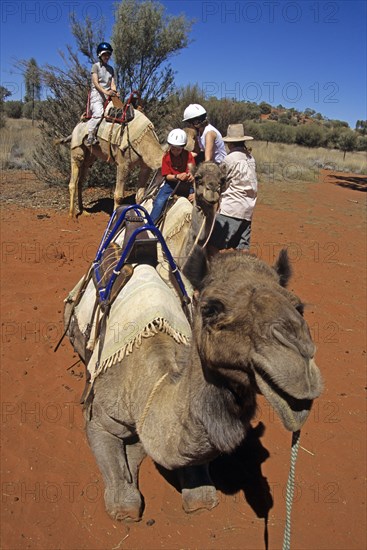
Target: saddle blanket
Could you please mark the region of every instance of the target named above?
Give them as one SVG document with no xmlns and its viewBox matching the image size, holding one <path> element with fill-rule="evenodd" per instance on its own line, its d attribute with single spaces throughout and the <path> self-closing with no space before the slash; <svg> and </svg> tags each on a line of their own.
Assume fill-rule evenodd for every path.
<svg viewBox="0 0 367 550">
<path fill-rule="evenodd" d="M 123 359 L 127 355 L 140 346 L 143 338 L 148 338 L 159 332 L 163 332 L 169 335 L 180 344 L 189 345 L 191 336 L 191 328 L 178 300 L 176 295 L 164 282 L 153 267 L 148 265 L 137 265 L 133 275 L 117 296 L 111 307 L 107 320 L 103 349 L 99 352 L 100 339 L 99 334 L 94 345 L 93 334 L 89 344 L 95 346 L 87 368 L 91 376 L 91 384 L 99 374 Z M 81 332 L 85 332 L 92 313 L 95 296 L 95 288 L 92 280 L 91 280 L 80 302 L 75 309 L 75 313 Z M 78 289 L 79 283 L 70 294 L 74 296 Z"/>
<path fill-rule="evenodd" d="M 147 131 L 154 131 L 154 127 L 151 121 L 139 110 L 134 110 L 135 115 L 132 121 L 125 125 L 118 123 L 109 122 L 103 119 L 99 125 L 97 135 L 100 138 L 117 146 L 124 151 L 128 146 L 128 139 L 133 146 L 138 145 L 140 141 Z M 71 145 L 71 149 L 81 146 L 88 133 L 88 122 L 80 122 L 74 129 L 72 133 Z"/>
</svg>

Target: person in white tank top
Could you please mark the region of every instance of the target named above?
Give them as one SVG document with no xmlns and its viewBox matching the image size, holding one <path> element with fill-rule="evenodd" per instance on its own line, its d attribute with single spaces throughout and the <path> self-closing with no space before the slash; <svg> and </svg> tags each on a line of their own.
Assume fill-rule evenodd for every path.
<svg viewBox="0 0 367 550">
<path fill-rule="evenodd" d="M 196 129 L 197 135 L 197 142 L 201 151 L 204 153 L 204 161 L 213 161 L 217 164 L 220 164 L 226 156 L 226 148 L 221 133 L 212 125 L 208 122 L 206 110 L 200 104 L 191 104 L 185 109 L 184 113 L 183 122 L 186 122 Z"/>
</svg>

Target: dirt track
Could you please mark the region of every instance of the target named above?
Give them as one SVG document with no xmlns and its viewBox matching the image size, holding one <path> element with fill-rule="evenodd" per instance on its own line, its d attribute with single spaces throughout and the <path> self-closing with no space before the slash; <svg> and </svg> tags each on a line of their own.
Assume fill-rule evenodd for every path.
<svg viewBox="0 0 367 550">
<path fill-rule="evenodd" d="M 213 473 L 220 490 L 220 505 L 212 511 L 190 516 L 182 511 L 179 493 L 148 459 L 143 464 L 140 483 L 146 506 L 143 520 L 138 524 L 120 524 L 112 522 L 104 511 L 102 480 L 85 438 L 82 415 L 78 402 L 84 386 L 83 371 L 66 339 L 55 355 L 53 349 L 62 332 L 63 299 L 85 271 L 94 254 L 108 219 L 103 209 L 111 207 L 111 201 L 96 201 L 96 213 L 75 223 L 68 220 L 66 209 L 66 190 L 48 191 L 26 174 L 9 173 L 3 179 L 1 294 L 2 347 L 1 355 L 2 445 L 1 475 L 2 489 L 1 549 L 182 549 L 264 549 L 267 536 L 270 550 L 281 548 L 285 516 L 285 486 L 289 468 L 290 436 L 262 399 L 246 457 L 243 450 L 230 459 L 221 458 L 213 466 Z M 263 184 L 254 222 L 253 251 L 270 264 L 282 246 L 286 245 L 293 260 L 294 274 L 291 287 L 308 305 L 305 314 L 318 347 L 317 360 L 325 381 L 325 392 L 317 402 L 303 431 L 296 472 L 296 492 L 293 510 L 292 546 L 293 550 L 361 550 L 365 548 L 365 423 L 366 311 L 365 288 L 366 258 L 365 178 L 348 175 L 325 174 L 324 180 L 306 184 Z M 93 201 L 106 195 L 106 191 L 86 192 Z"/>
</svg>

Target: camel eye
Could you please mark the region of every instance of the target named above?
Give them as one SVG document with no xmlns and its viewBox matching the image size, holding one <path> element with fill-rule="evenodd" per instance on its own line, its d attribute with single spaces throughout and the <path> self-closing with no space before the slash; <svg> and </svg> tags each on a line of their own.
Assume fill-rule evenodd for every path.
<svg viewBox="0 0 367 550">
<path fill-rule="evenodd" d="M 210 300 L 202 305 L 201 310 L 202 315 L 204 322 L 213 323 L 211 322 L 216 321 L 219 315 L 224 312 L 224 304 L 218 300 Z"/>
</svg>

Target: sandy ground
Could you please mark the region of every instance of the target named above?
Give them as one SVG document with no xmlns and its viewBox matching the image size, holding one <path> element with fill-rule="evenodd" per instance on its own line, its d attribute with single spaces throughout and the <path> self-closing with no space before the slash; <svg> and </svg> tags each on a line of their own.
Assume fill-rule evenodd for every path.
<svg viewBox="0 0 367 550">
<path fill-rule="evenodd" d="M 285 489 L 289 466 L 291 437 L 261 398 L 251 440 L 232 457 L 221 457 L 211 467 L 219 490 L 220 505 L 212 511 L 187 516 L 182 510 L 180 495 L 167 476 L 163 476 L 149 459 L 144 461 L 141 471 L 140 486 L 145 499 L 145 515 L 139 524 L 120 524 L 109 519 L 104 510 L 102 479 L 86 441 L 79 399 L 84 386 L 83 370 L 67 339 L 55 354 L 53 349 L 62 332 L 63 300 L 89 266 L 107 222 L 111 200 L 99 200 L 107 191 L 86 191 L 94 214 L 71 223 L 67 216 L 67 190 L 46 190 L 27 173 L 4 173 L 2 181 L 1 252 L 1 364 L 2 438 L 1 483 L 2 490 L 1 549 L 148 549 L 248 549 L 281 548 L 285 518 Z M 318 348 L 317 361 L 325 381 L 325 392 L 316 403 L 301 435 L 301 447 L 296 468 L 296 487 L 292 518 L 292 549 L 297 550 L 361 550 L 365 548 L 365 461 L 366 439 L 364 395 L 366 388 L 366 309 L 365 290 L 366 256 L 365 177 L 325 173 L 317 181 L 306 183 L 263 183 L 253 226 L 253 251 L 271 264 L 281 247 L 288 246 L 294 269 L 291 287 L 308 304 L 305 315 Z"/>
</svg>

